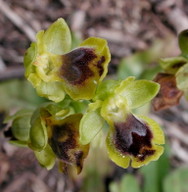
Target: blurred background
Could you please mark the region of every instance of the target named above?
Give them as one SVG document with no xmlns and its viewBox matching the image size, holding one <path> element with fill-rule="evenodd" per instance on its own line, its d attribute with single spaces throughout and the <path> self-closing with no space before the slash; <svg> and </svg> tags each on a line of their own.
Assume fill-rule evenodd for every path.
<svg viewBox="0 0 188 192">
<path fill-rule="evenodd" d="M 59 173 L 57 167 L 50 171 L 40 167 L 33 154 L 29 149 L 22 148 L 18 148 L 8 143 L 4 136 L 3 131 L 5 127 L 3 120 L 6 115 L 14 113 L 19 109 L 27 106 L 34 107 L 45 101 L 43 98 L 38 97 L 29 83 L 24 80 L 23 56 L 30 43 L 35 40 L 35 35 L 38 30 L 45 29 L 59 17 L 63 17 L 71 28 L 73 40 L 73 48 L 77 45 L 84 39 L 90 36 L 97 36 L 107 39 L 111 50 L 112 58 L 109 67 L 108 78 L 123 79 L 128 76 L 133 75 L 140 79 L 153 79 L 157 72 L 161 70 L 158 64 L 159 58 L 177 56 L 180 52 L 178 48 L 177 36 L 179 32 L 188 27 L 188 0 L 182 0 L 67 0 L 0 0 L 0 192 L 7 192 L 114 192 L 188 192 L 188 115 L 187 111 L 188 107 L 188 103 L 183 97 L 179 105 L 159 112 L 155 112 L 148 105 L 143 108 L 139 109 L 138 113 L 146 113 L 158 122 L 164 130 L 166 138 L 165 152 L 157 162 L 153 162 L 143 168 L 137 169 L 130 168 L 126 169 L 121 169 L 108 160 L 103 141 L 93 140 L 94 144 L 85 163 L 82 173 L 78 176 L 70 176 Z"/>
</svg>

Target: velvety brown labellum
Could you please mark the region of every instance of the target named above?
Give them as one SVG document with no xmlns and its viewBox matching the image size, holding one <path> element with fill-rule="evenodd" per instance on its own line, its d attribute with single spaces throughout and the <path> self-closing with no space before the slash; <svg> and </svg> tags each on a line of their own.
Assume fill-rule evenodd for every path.
<svg viewBox="0 0 188 192">
<path fill-rule="evenodd" d="M 76 137 L 79 137 L 72 131 L 71 126 L 71 124 L 64 124 L 60 126 L 57 126 L 57 125 L 53 127 L 52 138 L 50 138 L 50 143 L 53 150 L 58 157 L 59 158 L 63 160 L 68 163 L 69 163 L 72 161 L 68 153 L 69 150 L 77 148 L 76 147 Z"/>
<path fill-rule="evenodd" d="M 125 121 L 120 123 L 115 123 L 115 130 L 114 143 L 116 148 L 124 155 L 132 155 L 137 158 L 141 161 L 144 161 L 146 157 L 154 154 L 155 152 L 156 151 L 152 149 L 151 139 L 152 141 L 152 134 L 148 126 L 144 123 L 140 121 L 131 114 L 129 115 L 128 115 Z"/>
<path fill-rule="evenodd" d="M 71 84 L 75 85 L 79 84 L 83 84 L 86 80 L 95 75 L 94 72 L 94 71 L 98 73 L 98 77 L 102 75 L 104 71 L 103 64 L 105 62 L 105 58 L 104 56 L 98 57 L 97 56 L 94 49 L 92 48 L 78 48 L 64 55 L 63 56 L 63 64 L 62 64 L 60 72 L 60 76 L 70 83 Z M 90 69 L 92 68 L 93 70 Z"/>
<path fill-rule="evenodd" d="M 160 90 L 156 97 L 154 99 L 152 103 L 154 110 L 158 111 L 161 110 L 166 109 L 172 106 L 179 104 L 179 101 L 181 97 L 183 94 L 183 92 L 178 89 L 176 85 L 176 79 L 174 75 L 165 73 L 159 73 L 154 80 L 155 81 L 161 85 Z"/>
<path fill-rule="evenodd" d="M 49 139 L 49 143 L 52 148 L 52 149 L 59 159 L 61 159 L 64 163 L 69 164 L 75 165 L 77 167 L 77 171 L 79 174 L 82 169 L 84 159 L 87 155 L 89 149 L 89 145 L 80 145 L 79 142 L 79 123 L 81 119 L 82 115 L 80 114 L 76 114 L 78 115 L 72 115 L 64 119 L 64 122 L 60 125 L 53 125 L 52 129 L 52 133 Z"/>
<path fill-rule="evenodd" d="M 60 76 L 66 80 L 71 84 L 75 85 L 84 83 L 88 78 L 95 76 L 94 71 L 91 70 L 91 66 L 95 67 L 98 72 L 99 76 L 101 76 L 104 70 L 102 64 L 104 63 L 105 59 L 105 57 L 103 56 L 99 58 L 97 56 L 95 53 L 95 50 L 91 48 L 78 48 L 63 56 L 63 63 L 61 67 L 60 74 Z"/>
</svg>

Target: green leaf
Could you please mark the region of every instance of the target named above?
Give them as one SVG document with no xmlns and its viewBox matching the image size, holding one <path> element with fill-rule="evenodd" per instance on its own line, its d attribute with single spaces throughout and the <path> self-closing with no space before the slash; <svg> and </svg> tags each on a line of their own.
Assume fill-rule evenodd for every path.
<svg viewBox="0 0 188 192">
<path fill-rule="evenodd" d="M 56 157 L 56 156 L 49 145 L 47 145 L 45 149 L 39 152 L 36 151 L 34 152 L 37 159 L 41 165 L 42 166 L 46 168 L 48 169 L 46 170 L 48 170 L 52 169 L 55 163 Z"/>
<path fill-rule="evenodd" d="M 80 125 L 79 132 L 80 136 L 80 140 L 81 144 L 85 145 L 91 142 L 91 141 L 97 134 L 102 128 L 105 122 L 103 118 L 100 115 L 99 111 L 90 111 L 86 113 L 85 114 L 81 120 Z"/>
<path fill-rule="evenodd" d="M 44 36 L 44 43 L 46 46 L 47 50 L 51 53 L 57 54 L 60 55 L 65 53 L 69 51 L 70 51 L 71 45 L 71 34 L 68 26 L 63 18 L 61 18 L 59 19 L 51 25 L 45 33 Z"/>
<path fill-rule="evenodd" d="M 188 54 L 188 29 L 187 29 L 183 31 L 179 34 L 178 39 L 179 37 L 179 44 L 180 50 L 181 50 L 183 55 L 187 56 Z"/>
<path fill-rule="evenodd" d="M 164 192 L 184 192 L 188 191 L 188 167 L 182 167 L 178 169 L 173 172 L 166 177 L 164 181 L 164 186 L 163 188 Z"/>
<path fill-rule="evenodd" d="M 130 192 L 138 192 L 142 191 L 140 190 L 138 182 L 134 176 L 129 174 L 126 174 L 122 179 L 120 185 L 120 192 L 127 192 L 125 191 Z"/>
<path fill-rule="evenodd" d="M 159 84 L 156 83 L 152 81 L 146 80 L 133 80 L 136 78 L 132 77 L 130 77 L 125 80 L 121 82 L 120 86 L 115 90 L 115 94 L 118 95 L 122 95 L 120 96 L 126 97 L 128 104 L 129 108 L 133 109 L 141 106 L 148 102 L 154 97 L 155 97 L 159 90 Z"/>
</svg>

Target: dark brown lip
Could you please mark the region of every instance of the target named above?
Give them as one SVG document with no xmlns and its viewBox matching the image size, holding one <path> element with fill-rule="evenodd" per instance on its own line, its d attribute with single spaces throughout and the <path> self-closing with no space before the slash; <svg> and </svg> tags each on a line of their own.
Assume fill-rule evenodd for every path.
<svg viewBox="0 0 188 192">
<path fill-rule="evenodd" d="M 137 158 L 141 161 L 143 161 L 146 157 L 154 154 L 155 152 L 156 151 L 152 149 L 152 143 L 151 141 L 153 137 L 152 133 L 149 128 L 147 124 L 140 121 L 135 117 L 131 114 L 129 114 L 125 120 L 124 122 L 119 123 L 115 123 L 114 127 L 115 127 L 114 143 L 116 148 L 124 155 L 131 155 Z"/>
</svg>

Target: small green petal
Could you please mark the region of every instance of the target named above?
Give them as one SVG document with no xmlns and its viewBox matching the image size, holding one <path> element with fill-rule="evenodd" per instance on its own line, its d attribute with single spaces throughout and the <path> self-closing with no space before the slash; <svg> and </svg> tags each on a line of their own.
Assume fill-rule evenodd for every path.
<svg viewBox="0 0 188 192">
<path fill-rule="evenodd" d="M 159 84 L 156 83 L 152 81 L 146 80 L 134 80 L 134 77 L 130 77 L 125 80 L 121 82 L 120 86 L 115 90 L 115 94 L 118 95 L 120 95 L 126 98 L 128 103 L 129 108 L 133 109 L 136 108 L 140 107 L 151 100 L 154 96 L 155 97 L 158 92 L 160 87 Z"/>
<path fill-rule="evenodd" d="M 48 169 L 46 170 L 48 170 L 52 169 L 55 163 L 56 157 L 56 156 L 53 152 L 50 146 L 48 145 L 47 145 L 44 150 L 40 151 L 41 152 L 34 151 L 35 155 L 37 159 L 41 165 L 42 166 L 46 168 Z"/>
<path fill-rule="evenodd" d="M 181 67 L 187 63 L 187 61 L 184 57 L 178 56 L 180 57 L 176 57 L 168 58 L 160 59 L 160 65 L 164 70 L 166 72 L 171 74 L 175 74 L 179 69 Z"/>
<path fill-rule="evenodd" d="M 103 118 L 100 116 L 100 112 L 98 111 L 90 111 L 86 113 L 85 114 L 81 120 L 80 125 L 79 131 L 80 137 L 80 143 L 84 145 L 85 145 L 91 142 L 91 141 L 98 133 L 102 128 L 105 122 Z"/>
<path fill-rule="evenodd" d="M 45 31 L 44 38 L 44 43 L 46 46 L 47 51 L 51 53 L 61 55 L 69 51 L 71 47 L 71 34 L 69 28 L 67 24 L 63 18 L 60 18 L 55 22 Z"/>
</svg>

